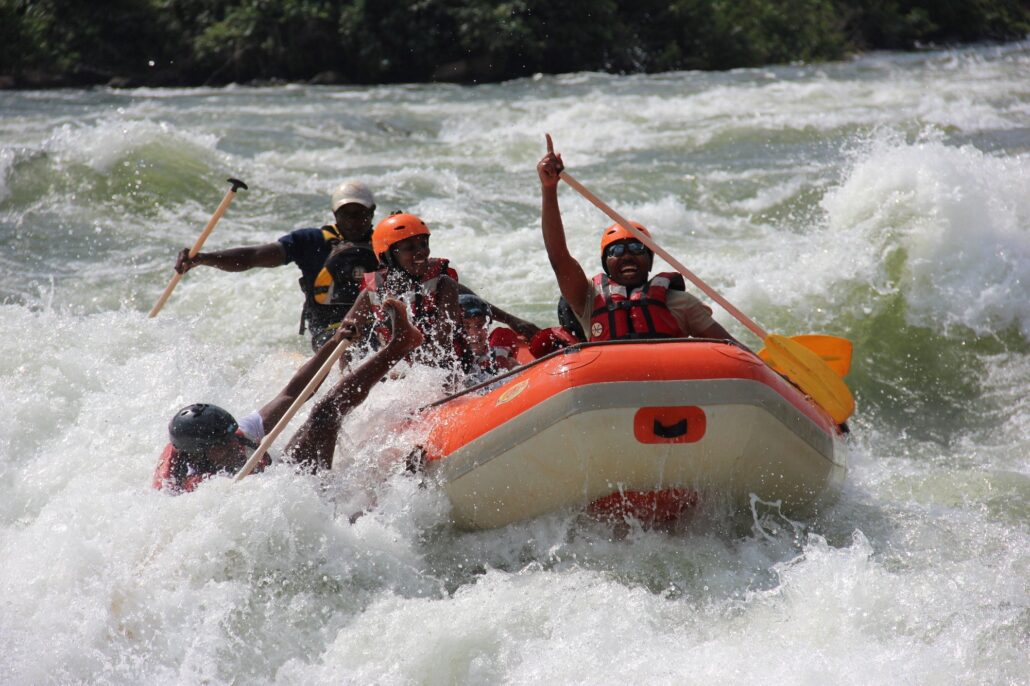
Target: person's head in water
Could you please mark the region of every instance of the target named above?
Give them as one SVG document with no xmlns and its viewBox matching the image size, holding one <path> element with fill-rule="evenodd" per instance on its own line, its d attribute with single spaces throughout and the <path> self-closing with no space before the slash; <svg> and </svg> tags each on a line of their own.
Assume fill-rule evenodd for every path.
<svg viewBox="0 0 1030 686">
<path fill-rule="evenodd" d="M 429 267 L 428 259 L 430 254 L 429 242 L 430 232 L 428 227 L 422 219 L 412 214 L 395 212 L 378 224 L 373 233 L 372 240 L 373 250 L 382 265 L 387 267 L 390 271 L 401 271 L 418 280 L 425 275 Z"/>
<path fill-rule="evenodd" d="M 639 287 L 646 282 L 653 263 L 653 253 L 631 233 L 619 224 L 613 224 L 604 231 L 601 240 L 601 261 L 604 272 L 616 283 L 631 288 Z M 650 232 L 642 225 L 636 222 L 630 223 L 642 233 L 650 237 Z"/>
<path fill-rule="evenodd" d="M 229 467 L 234 467 L 246 459 L 246 448 L 254 449 L 258 446 L 241 434 L 237 421 L 231 414 L 216 405 L 197 403 L 183 408 L 174 415 L 169 424 L 169 435 L 171 444 L 184 461 L 215 471 Z"/>
<path fill-rule="evenodd" d="M 348 241 L 361 243 L 369 241 L 372 230 L 372 217 L 376 207 L 372 193 L 365 184 L 359 181 L 350 180 L 342 183 L 335 189 L 331 196 L 331 208 L 338 228 L 342 236 Z"/>
</svg>

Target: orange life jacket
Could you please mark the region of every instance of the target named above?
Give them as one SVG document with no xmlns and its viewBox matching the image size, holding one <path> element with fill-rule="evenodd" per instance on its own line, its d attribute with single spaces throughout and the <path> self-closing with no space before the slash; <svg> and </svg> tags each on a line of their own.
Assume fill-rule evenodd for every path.
<svg viewBox="0 0 1030 686">
<path fill-rule="evenodd" d="M 597 274 L 593 280 L 597 294 L 594 300 L 589 334 L 591 341 L 679 337 L 685 335 L 666 305 L 668 289 L 685 290 L 682 275 L 670 272 L 662 272 L 651 278 L 646 284 L 627 293 L 627 288 L 614 282 L 605 274 Z"/>
</svg>

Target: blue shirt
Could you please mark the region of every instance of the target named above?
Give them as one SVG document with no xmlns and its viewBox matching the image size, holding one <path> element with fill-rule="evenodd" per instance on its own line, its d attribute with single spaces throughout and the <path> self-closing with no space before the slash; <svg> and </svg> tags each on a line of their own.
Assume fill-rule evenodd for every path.
<svg viewBox="0 0 1030 686">
<path fill-rule="evenodd" d="M 294 231 L 278 239 L 285 249 L 286 257 L 285 264 L 295 262 L 302 272 L 305 283 L 312 284 L 322 268 L 331 251 L 331 247 L 324 237 L 322 230 L 318 228 L 303 228 Z"/>
</svg>

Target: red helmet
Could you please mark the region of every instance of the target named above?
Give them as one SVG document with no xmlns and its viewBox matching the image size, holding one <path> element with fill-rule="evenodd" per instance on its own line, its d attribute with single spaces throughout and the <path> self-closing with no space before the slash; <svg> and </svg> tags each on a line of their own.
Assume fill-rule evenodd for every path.
<svg viewBox="0 0 1030 686">
<path fill-rule="evenodd" d="M 617 223 L 607 228 L 602 234 L 601 243 L 601 253 L 603 261 L 605 249 L 611 244 L 618 241 L 627 239 L 638 240 L 633 234 Z M 639 223 L 631 220 L 630 224 L 638 230 L 650 238 L 651 236 L 649 230 Z"/>
<path fill-rule="evenodd" d="M 429 228 L 422 219 L 415 215 L 406 213 L 394 213 L 383 220 L 375 227 L 372 237 L 373 252 L 381 259 L 384 254 L 388 253 L 391 246 L 400 241 L 414 236 L 425 235 L 430 235 Z"/>
</svg>

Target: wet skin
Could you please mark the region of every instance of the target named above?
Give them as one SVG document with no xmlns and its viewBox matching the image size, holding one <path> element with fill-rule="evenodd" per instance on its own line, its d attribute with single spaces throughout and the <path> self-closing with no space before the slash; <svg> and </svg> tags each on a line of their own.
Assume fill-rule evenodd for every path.
<svg viewBox="0 0 1030 686">
<path fill-rule="evenodd" d="M 472 316 L 463 315 L 462 322 L 466 341 L 470 347 L 471 351 L 478 356 L 486 354 L 489 350 L 488 335 L 488 324 L 487 319 L 484 315 Z"/>
<path fill-rule="evenodd" d="M 396 264 L 399 268 L 413 277 L 420 278 L 426 274 L 428 269 L 428 259 L 430 255 L 429 236 L 421 235 L 405 239 L 394 244 L 391 248 L 391 253 Z"/>
<path fill-rule="evenodd" d="M 612 280 L 628 288 L 640 287 L 646 282 L 653 263 L 653 256 L 648 252 L 637 255 L 628 250 L 618 257 L 612 257 L 606 249 L 605 265 Z M 612 244 L 639 242 L 632 239 L 626 239 Z"/>
<path fill-rule="evenodd" d="M 371 238 L 373 210 L 358 203 L 348 203 L 337 208 L 334 212 L 337 227 L 342 235 L 347 241 L 356 242 L 366 242 Z"/>
</svg>

